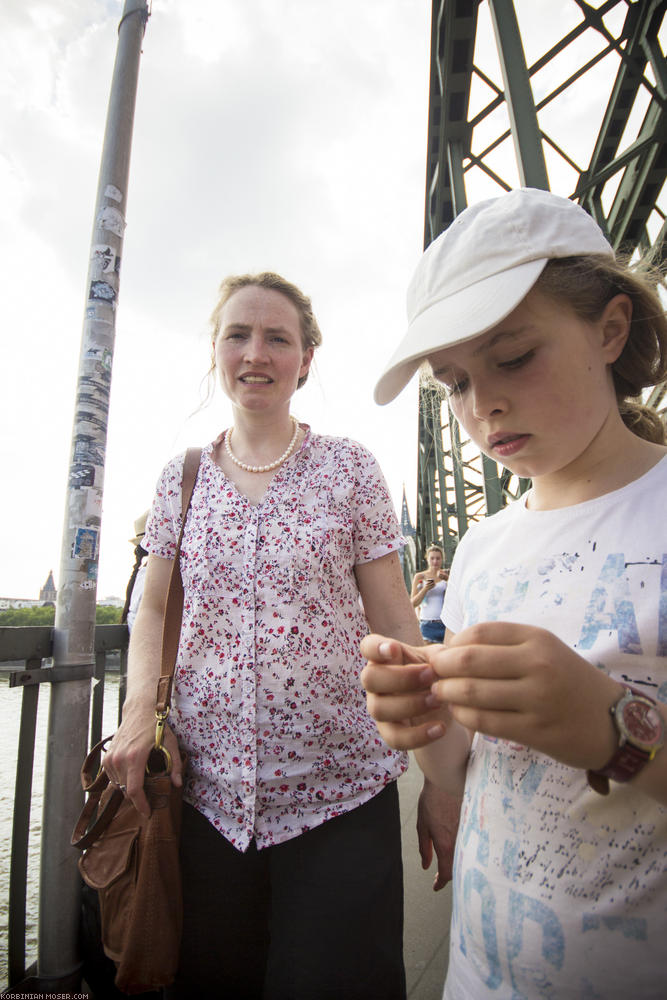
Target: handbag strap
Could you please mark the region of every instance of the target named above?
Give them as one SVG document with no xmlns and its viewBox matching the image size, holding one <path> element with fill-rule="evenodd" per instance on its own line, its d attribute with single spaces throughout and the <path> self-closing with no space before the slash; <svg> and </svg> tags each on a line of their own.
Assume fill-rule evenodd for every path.
<svg viewBox="0 0 667 1000">
<path fill-rule="evenodd" d="M 162 641 L 161 672 L 158 684 L 156 711 L 167 712 L 170 705 L 172 684 L 179 644 L 184 596 L 180 566 L 180 553 L 186 519 L 195 487 L 202 451 L 199 447 L 187 450 L 184 462 L 181 497 L 181 527 L 177 543 L 165 607 Z M 109 779 L 105 771 L 99 767 L 99 758 L 111 736 L 92 747 L 85 760 L 81 770 L 82 785 L 88 796 L 71 837 L 71 845 L 83 851 L 90 847 L 110 824 L 124 798 L 123 792 L 118 788 L 114 788 L 101 813 L 95 815 L 102 794 L 109 785 Z M 94 823 L 88 828 L 94 817 Z"/>
<path fill-rule="evenodd" d="M 84 761 L 81 770 L 81 780 L 84 791 L 88 793 L 88 797 L 71 836 L 71 845 L 83 851 L 95 842 L 114 817 L 123 799 L 123 794 L 119 788 L 114 789 L 101 813 L 95 815 L 101 796 L 110 783 L 107 773 L 99 766 L 101 754 L 112 737 L 107 737 L 92 748 Z M 95 822 L 89 830 L 89 825 L 95 817 Z"/>
<path fill-rule="evenodd" d="M 164 616 L 162 640 L 161 673 L 157 686 L 156 713 L 167 715 L 170 706 L 173 678 L 178 651 L 182 621 L 184 596 L 180 565 L 180 554 L 186 519 L 196 482 L 202 452 L 201 448 L 191 448 L 186 451 L 183 469 L 181 500 L 182 517 L 181 526 L 172 568 Z"/>
<path fill-rule="evenodd" d="M 101 812 L 96 814 L 97 808 L 103 791 L 110 783 L 105 771 L 101 771 L 99 779 L 90 790 L 71 837 L 71 846 L 83 851 L 90 847 L 101 835 L 111 822 L 124 799 L 124 795 L 120 788 L 114 788 L 111 795 L 106 802 Z M 88 830 L 89 825 L 94 818 L 95 822 Z"/>
</svg>

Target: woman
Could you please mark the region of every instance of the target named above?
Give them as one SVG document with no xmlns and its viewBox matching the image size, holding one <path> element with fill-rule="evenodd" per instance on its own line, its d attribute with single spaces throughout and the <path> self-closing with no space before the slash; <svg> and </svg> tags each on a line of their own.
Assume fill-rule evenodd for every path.
<svg viewBox="0 0 667 1000">
<path fill-rule="evenodd" d="M 415 574 L 413 580 L 410 598 L 413 607 L 420 609 L 420 628 L 422 636 L 427 643 L 442 643 L 444 639 L 445 628 L 441 618 L 441 614 L 448 580 L 448 571 L 442 569 L 443 563 L 443 556 L 442 549 L 436 545 L 431 545 L 426 552 L 428 568 Z"/>
<path fill-rule="evenodd" d="M 189 758 L 184 784 L 182 848 L 185 923 L 179 977 L 166 996 L 302 998 L 404 998 L 402 954 L 402 878 L 396 778 L 407 768 L 406 757 L 384 745 L 367 713 L 359 676 L 363 663 L 357 646 L 369 627 L 417 644 L 421 642 L 396 553 L 403 542 L 386 486 L 374 458 L 356 442 L 317 435 L 289 414 L 292 395 L 306 380 L 320 333 L 308 298 L 281 277 L 267 273 L 225 279 L 213 318 L 213 366 L 233 409 L 233 425 L 204 449 L 181 552 L 185 602 L 168 746 L 176 763 L 176 739 Z M 128 693 L 122 722 L 104 767 L 140 809 L 148 809 L 142 789 L 144 764 L 153 739 L 155 691 L 165 599 L 180 521 L 180 492 L 183 458 L 168 463 L 159 482 L 144 541 L 150 555 L 143 599 L 131 638 Z M 173 781 L 182 782 L 175 763 Z"/>
</svg>

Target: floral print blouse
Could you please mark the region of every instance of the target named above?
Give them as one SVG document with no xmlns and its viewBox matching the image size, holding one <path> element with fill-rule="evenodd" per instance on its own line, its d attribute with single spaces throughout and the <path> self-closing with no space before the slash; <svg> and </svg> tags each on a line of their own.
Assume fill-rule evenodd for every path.
<svg viewBox="0 0 667 1000">
<path fill-rule="evenodd" d="M 204 449 L 182 544 L 181 565 L 185 596 L 171 723 L 189 759 L 184 795 L 238 850 L 245 851 L 253 838 L 258 848 L 280 843 L 366 802 L 407 768 L 407 758 L 384 744 L 367 712 L 359 675 L 364 663 L 358 644 L 367 631 L 353 566 L 385 556 L 404 544 L 385 480 L 373 456 L 357 442 L 312 434 L 305 424 L 306 435 L 300 449 L 278 470 L 261 502 L 255 506 L 237 490 L 211 458 L 212 443 Z M 168 463 L 159 480 L 143 546 L 160 558 L 173 558 L 180 525 L 183 454 Z"/>
</svg>

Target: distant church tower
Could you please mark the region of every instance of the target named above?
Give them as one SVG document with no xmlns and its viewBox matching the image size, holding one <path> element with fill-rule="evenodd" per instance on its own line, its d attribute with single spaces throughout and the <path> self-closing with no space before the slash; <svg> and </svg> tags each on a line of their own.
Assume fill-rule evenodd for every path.
<svg viewBox="0 0 667 1000">
<path fill-rule="evenodd" d="M 57 595 L 56 589 L 53 576 L 53 571 L 51 570 L 43 587 L 40 589 L 39 600 L 42 604 L 55 604 Z"/>
<path fill-rule="evenodd" d="M 416 532 L 410 517 L 405 490 L 405 486 L 403 486 L 402 504 L 401 511 L 401 531 L 406 540 L 407 544 L 399 550 L 399 557 L 403 572 L 404 580 L 409 593 L 412 585 L 412 578 L 416 570 L 416 565 L 415 561 L 416 549 L 415 542 Z"/>
<path fill-rule="evenodd" d="M 411 521 L 405 490 L 405 485 L 403 485 L 401 516 L 401 530 L 403 535 L 408 537 L 415 538 L 416 531 Z"/>
</svg>

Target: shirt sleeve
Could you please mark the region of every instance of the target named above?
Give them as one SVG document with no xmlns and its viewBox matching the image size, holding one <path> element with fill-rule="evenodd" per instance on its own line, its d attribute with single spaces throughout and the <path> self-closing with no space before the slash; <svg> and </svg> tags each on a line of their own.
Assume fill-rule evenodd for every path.
<svg viewBox="0 0 667 1000">
<path fill-rule="evenodd" d="M 356 478 L 353 534 L 354 556 L 355 564 L 367 563 L 403 547 L 407 543 L 401 533 L 399 524 L 384 476 L 375 457 L 361 445 L 350 442 L 354 449 L 354 457 Z"/>
<path fill-rule="evenodd" d="M 174 559 L 181 524 L 181 492 L 183 472 L 184 453 L 170 461 L 163 470 L 158 480 L 150 512 L 142 545 L 150 554 L 166 559 Z"/>
</svg>

